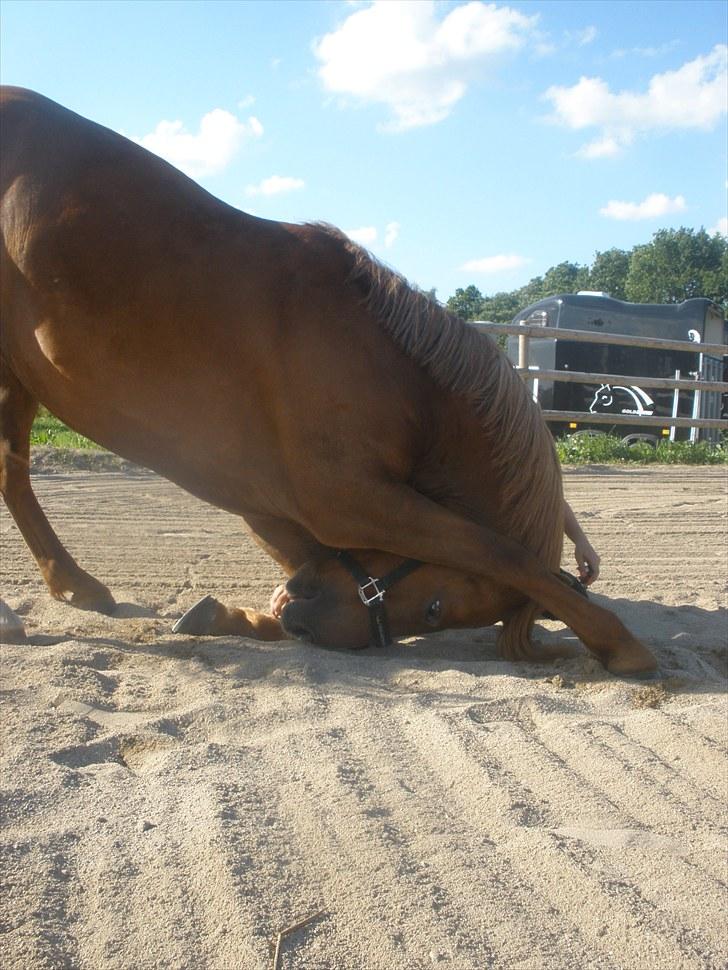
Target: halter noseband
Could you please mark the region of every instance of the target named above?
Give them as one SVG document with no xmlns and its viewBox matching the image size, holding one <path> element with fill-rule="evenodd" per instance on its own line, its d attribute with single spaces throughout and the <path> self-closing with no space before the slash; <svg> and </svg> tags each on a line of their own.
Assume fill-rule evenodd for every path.
<svg viewBox="0 0 728 970">
<path fill-rule="evenodd" d="M 370 623 L 370 645 L 382 647 L 389 646 L 392 642 L 384 599 L 385 593 L 395 584 L 418 568 L 422 564 L 419 560 L 408 559 L 380 578 L 371 577 L 348 552 L 341 550 L 337 552 L 337 557 L 358 584 L 358 594 L 361 601 L 368 611 Z"/>
</svg>

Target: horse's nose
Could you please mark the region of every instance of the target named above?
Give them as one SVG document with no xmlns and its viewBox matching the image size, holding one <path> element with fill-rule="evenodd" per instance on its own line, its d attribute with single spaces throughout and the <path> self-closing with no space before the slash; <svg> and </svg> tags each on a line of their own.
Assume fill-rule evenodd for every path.
<svg viewBox="0 0 728 970">
<path fill-rule="evenodd" d="M 310 614 L 311 610 L 311 598 L 296 597 L 285 606 L 281 614 L 281 623 L 283 628 L 288 635 L 298 640 L 310 643 L 315 642 L 315 636 L 313 632 Z"/>
<path fill-rule="evenodd" d="M 321 585 L 319 580 L 315 573 L 301 570 L 292 577 L 286 584 L 286 591 L 292 599 L 312 599 L 320 593 L 321 589 Z"/>
</svg>

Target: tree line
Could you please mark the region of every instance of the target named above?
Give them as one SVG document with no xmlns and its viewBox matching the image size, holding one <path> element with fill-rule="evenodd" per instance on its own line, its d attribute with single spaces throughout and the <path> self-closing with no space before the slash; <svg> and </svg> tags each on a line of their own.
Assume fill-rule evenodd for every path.
<svg viewBox="0 0 728 970">
<path fill-rule="evenodd" d="M 457 289 L 447 302 L 447 308 L 467 320 L 488 320 L 500 323 L 509 323 L 519 311 L 543 298 L 583 290 L 602 291 L 617 299 L 638 303 L 674 303 L 695 297 L 707 297 L 723 307 L 724 312 L 728 312 L 728 239 L 719 233 L 710 236 L 704 229 L 660 229 L 649 243 L 635 246 L 630 251 L 614 248 L 596 254 L 590 267 L 570 262 L 560 263 L 516 290 L 484 296 L 475 285 Z"/>
</svg>

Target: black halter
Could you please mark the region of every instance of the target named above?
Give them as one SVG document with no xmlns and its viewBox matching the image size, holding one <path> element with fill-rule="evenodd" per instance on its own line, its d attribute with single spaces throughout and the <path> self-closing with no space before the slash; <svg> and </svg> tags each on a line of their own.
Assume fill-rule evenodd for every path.
<svg viewBox="0 0 728 970">
<path fill-rule="evenodd" d="M 337 557 L 357 582 L 359 598 L 368 611 L 370 623 L 370 644 L 374 646 L 385 647 L 392 643 L 384 599 L 385 593 L 396 583 L 416 570 L 422 564 L 419 560 L 409 559 L 404 561 L 380 579 L 370 576 L 350 554 L 342 550 L 337 553 Z"/>
</svg>

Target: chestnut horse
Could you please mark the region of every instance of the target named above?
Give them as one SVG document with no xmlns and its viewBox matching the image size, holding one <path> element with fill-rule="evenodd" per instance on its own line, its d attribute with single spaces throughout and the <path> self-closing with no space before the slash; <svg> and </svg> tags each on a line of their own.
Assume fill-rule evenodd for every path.
<svg viewBox="0 0 728 970">
<path fill-rule="evenodd" d="M 245 214 L 219 201 L 164 161 L 124 138 L 32 92 L 7 87 L 2 93 L 2 338 L 0 347 L 0 481 L 5 500 L 53 595 L 89 609 L 111 612 L 115 604 L 109 589 L 81 569 L 62 545 L 35 499 L 29 479 L 29 432 L 39 401 L 71 427 L 120 455 L 154 470 L 204 500 L 239 516 L 290 577 L 278 617 L 207 601 L 181 623 L 187 632 L 239 634 L 268 640 L 296 636 L 324 645 L 358 646 L 367 643 L 370 618 L 364 600 L 382 617 L 385 586 L 392 634 L 413 634 L 439 627 L 480 627 L 503 620 L 502 651 L 510 658 L 542 657 L 529 638 L 534 619 L 543 608 L 562 619 L 615 674 L 652 671 L 655 659 L 611 612 L 582 597 L 558 578 L 563 522 L 560 472 L 550 435 L 523 383 L 493 340 L 474 331 L 329 226 L 276 223 Z"/>
</svg>

